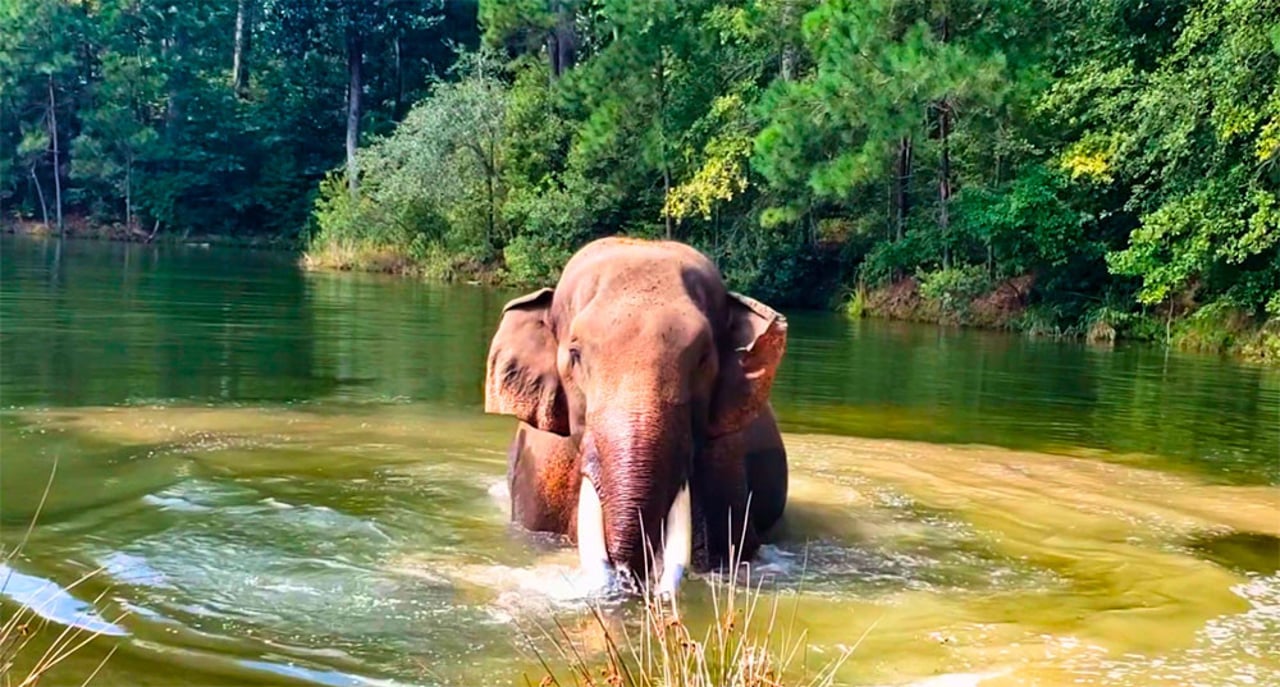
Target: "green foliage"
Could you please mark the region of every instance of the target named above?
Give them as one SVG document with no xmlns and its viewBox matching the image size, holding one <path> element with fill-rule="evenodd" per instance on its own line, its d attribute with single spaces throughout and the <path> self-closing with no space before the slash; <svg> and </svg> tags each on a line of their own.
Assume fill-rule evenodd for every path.
<svg viewBox="0 0 1280 687">
<path fill-rule="evenodd" d="M 847 297 L 844 302 L 844 308 L 847 315 L 854 319 L 860 319 L 866 314 L 868 296 L 867 291 L 864 285 L 859 283 L 855 288 L 851 289 Z"/>
<path fill-rule="evenodd" d="M 1276 192 L 1280 176 L 1273 162 L 1275 114 L 1280 103 L 1280 57 L 1270 36 L 1278 7 L 1273 2 L 1214 0 L 1196 4 L 1188 11 L 1166 54 L 1159 55 L 1150 72 L 1132 75 L 1137 87 L 1109 96 L 1126 107 L 1105 107 L 1095 135 L 1114 140 L 1114 178 L 1132 190 L 1128 204 L 1141 214 L 1127 244 L 1107 257 L 1112 272 L 1140 280 L 1137 299 L 1146 305 L 1162 303 L 1192 291 L 1202 300 L 1222 299 L 1237 307 L 1260 314 L 1280 287 L 1280 235 Z"/>
<path fill-rule="evenodd" d="M 54 214 L 56 181 L 67 209 L 98 219 L 172 231 L 294 236 L 311 220 L 303 238 L 314 261 L 451 276 L 489 274 L 520 283 L 548 283 L 575 248 L 598 236 L 620 233 L 679 238 L 713 255 L 731 285 L 781 305 L 830 306 L 855 281 L 873 290 L 851 302 L 875 302 L 875 289 L 915 276 L 923 299 L 951 317 L 985 301 L 1006 322 L 1007 308 L 1024 307 L 1023 326 L 1046 334 L 1165 339 L 1186 316 L 1188 332 L 1280 318 L 1280 10 L 1275 0 L 1112 0 L 793 0 L 378 2 L 343 0 L 252 0 L 247 84 L 233 85 L 236 4 L 197 0 L 172 13 L 159 0 L 11 0 L 0 5 L 0 201 L 6 214 L 28 218 Z M 330 175 L 342 162 L 349 60 L 356 50 L 363 70 L 357 194 Z M 1011 281 L 1034 285 L 1013 304 L 984 292 Z M 1211 317 L 1217 307 L 1244 319 Z"/>
<path fill-rule="evenodd" d="M 1038 163 L 1027 164 L 1010 183 L 994 187 L 978 187 L 965 190 L 957 196 L 955 212 L 960 232 L 991 248 L 995 262 L 1009 276 L 1033 270 L 1062 268 L 1076 255 L 1098 253 L 1086 232 L 1085 217 L 1071 206 L 1069 197 L 1071 182 L 1065 173 Z"/>
<path fill-rule="evenodd" d="M 367 252 L 399 251 L 408 261 L 444 254 L 480 261 L 490 259 L 495 243 L 507 236 L 499 207 L 505 192 L 502 148 L 508 89 L 495 76 L 491 57 L 486 53 L 464 55 L 457 68 L 459 80 L 437 82 L 431 96 L 418 103 L 391 134 L 376 138 L 360 152 L 361 191 L 353 198 L 347 188 L 330 180 L 322 186 L 316 202 L 316 218 L 320 230 L 310 243 L 314 253 L 334 253 L 332 246 L 344 246 Z"/>
<path fill-rule="evenodd" d="M 515 189 L 504 209 L 504 217 L 510 226 L 519 227 L 517 235 L 504 247 L 504 257 L 510 278 L 518 283 L 537 284 L 552 284 L 574 249 L 590 239 L 593 220 L 603 208 L 606 197 L 602 189 L 580 177 L 568 177 L 566 186 L 524 187 Z"/>
<path fill-rule="evenodd" d="M 817 65 L 812 73 L 800 81 L 777 81 L 762 103 L 770 121 L 756 141 L 757 164 L 772 185 L 794 191 L 800 198 L 845 203 L 855 194 L 868 192 L 889 174 L 893 148 L 904 138 L 927 140 L 928 110 L 944 100 L 952 107 L 977 107 L 998 102 L 1004 89 L 1005 57 L 976 41 L 967 41 L 944 31 L 954 32 L 950 6 L 936 12 L 927 4 L 876 0 L 823 2 L 803 18 L 803 37 Z"/>
<path fill-rule="evenodd" d="M 285 237 L 296 235 L 307 219 L 317 184 L 343 154 L 348 28 L 363 38 L 364 131 L 385 131 L 425 89 L 428 77 L 453 63 L 445 40 L 476 44 L 475 3 L 356 2 L 352 0 L 247 0 L 243 3 L 196 0 L 179 5 L 157 0 L 8 0 L 0 3 L 0 193 L 7 215 L 26 218 L 54 211 L 54 188 L 61 187 L 65 212 L 101 223 L 121 223 L 180 234 L 193 232 Z M 235 86 L 232 73 L 237 6 L 246 8 L 243 63 L 248 80 L 243 89 Z M 54 142 L 60 159 L 54 168 Z"/>
<path fill-rule="evenodd" d="M 956 313 L 962 311 L 973 299 L 989 291 L 993 285 L 988 273 L 981 266 L 967 266 L 940 269 L 936 271 L 918 274 L 919 288 L 921 296 L 938 304 L 945 313 Z"/>
<path fill-rule="evenodd" d="M 544 39 L 554 23 L 554 19 L 546 0 L 491 0 L 482 2 L 479 7 L 479 22 L 484 30 L 484 42 L 486 47 L 495 48 L 510 46 L 515 51 L 536 49 Z"/>
</svg>

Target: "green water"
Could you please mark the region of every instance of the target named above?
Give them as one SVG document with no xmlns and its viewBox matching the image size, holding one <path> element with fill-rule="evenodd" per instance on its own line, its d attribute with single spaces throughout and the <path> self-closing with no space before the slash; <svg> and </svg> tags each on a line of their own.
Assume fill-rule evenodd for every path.
<svg viewBox="0 0 1280 687">
<path fill-rule="evenodd" d="M 500 489 L 512 420 L 481 414 L 484 355 L 507 292 L 361 276 L 304 273 L 289 255 L 199 248 L 4 239 L 0 243 L 0 532 L 6 550 L 19 544 L 56 463 L 56 473 L 37 527 L 4 573 L 6 602 L 36 599 L 51 619 L 110 631 L 51 675 L 49 684 L 79 684 L 110 646 L 117 649 L 94 685 L 304 684 L 513 684 L 537 663 L 519 630 L 554 616 L 575 627 L 586 617 L 568 582 L 573 553 L 508 528 Z M 1003 335 L 794 312 L 786 359 L 773 396 L 791 450 L 796 482 L 787 522 L 770 548 L 769 593 L 794 606 L 817 656 L 871 633 L 838 674 L 848 684 L 900 684 L 946 674 L 963 684 L 1096 684 L 1161 684 L 1168 665 L 1201 672 L 1211 685 L 1280 668 L 1263 648 L 1280 642 L 1280 587 L 1273 562 L 1280 556 L 1280 372 L 1140 345 L 1103 349 Z M 709 613 L 705 580 L 693 579 L 685 589 L 692 618 Z M 81 574 L 102 572 L 66 591 Z"/>
</svg>

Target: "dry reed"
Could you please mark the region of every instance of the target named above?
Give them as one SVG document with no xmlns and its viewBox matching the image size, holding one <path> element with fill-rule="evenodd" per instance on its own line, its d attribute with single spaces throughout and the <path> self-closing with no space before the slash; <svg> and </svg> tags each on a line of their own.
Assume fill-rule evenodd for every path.
<svg viewBox="0 0 1280 687">
<path fill-rule="evenodd" d="M 675 599 L 660 598 L 648 589 L 640 589 L 644 602 L 643 620 L 636 638 L 621 623 L 620 630 L 611 629 L 601 602 L 592 603 L 590 622 L 603 636 L 603 655 L 589 655 L 557 618 L 551 631 L 539 624 L 538 633 L 551 644 L 562 668 L 557 672 L 528 631 L 524 633 L 541 667 L 541 675 L 536 681 L 525 673 L 524 682 L 530 687 L 731 687 L 832 687 L 836 674 L 875 625 L 870 626 L 852 646 L 842 647 L 838 656 L 813 673 L 809 674 L 807 631 L 796 632 L 796 603 L 785 620 L 781 619 L 780 597 L 775 594 L 767 605 L 763 599 L 764 578 L 752 586 L 749 563 L 739 560 L 735 553 L 740 547 L 731 547 L 729 573 L 716 576 L 709 581 L 714 619 L 699 633 L 683 621 Z M 745 571 L 747 582 L 739 586 L 735 579 L 737 571 Z"/>
<path fill-rule="evenodd" d="M 102 634 L 103 629 L 89 630 L 74 624 L 67 624 L 42 651 L 40 643 L 34 643 L 50 623 L 38 600 L 18 604 L 16 610 L 0 604 L 0 685 L 7 687 L 33 687 L 50 671 Z M 55 460 L 46 486 L 33 516 L 17 546 L 0 554 L 0 560 L 7 572 L 0 586 L 0 596 L 7 589 L 13 574 L 12 561 L 21 553 L 28 541 L 47 499 L 57 472 L 57 464 Z M 113 647 L 81 683 L 86 686 L 98 673 L 114 652 Z M 63 589 L 70 592 L 98 573 L 100 569 L 86 573 Z M 94 600 L 95 607 L 103 599 L 105 591 Z"/>
</svg>

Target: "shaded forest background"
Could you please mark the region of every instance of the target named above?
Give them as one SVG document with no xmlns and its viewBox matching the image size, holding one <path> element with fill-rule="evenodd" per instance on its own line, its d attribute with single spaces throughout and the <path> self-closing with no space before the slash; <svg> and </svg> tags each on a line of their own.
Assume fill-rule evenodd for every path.
<svg viewBox="0 0 1280 687">
<path fill-rule="evenodd" d="M 1167 340 L 1187 346 L 1280 360 L 1280 0 L 652 0 L 485 0 L 481 2 L 386 0 L 0 0 L 0 217 L 11 226 L 151 240 L 215 237 L 299 247 L 312 265 L 530 284 L 549 282 L 574 249 L 594 237 L 616 233 L 684 239 L 714 256 L 733 286 L 780 306 L 845 307 L 852 313 L 1013 328 L 1040 334 Z"/>
</svg>

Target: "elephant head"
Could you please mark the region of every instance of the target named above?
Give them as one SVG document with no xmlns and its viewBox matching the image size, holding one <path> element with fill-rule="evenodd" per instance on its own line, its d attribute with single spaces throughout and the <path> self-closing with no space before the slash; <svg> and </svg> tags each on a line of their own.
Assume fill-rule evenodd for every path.
<svg viewBox="0 0 1280 687">
<path fill-rule="evenodd" d="M 690 561 L 695 513 L 690 481 L 707 443 L 741 431 L 764 408 L 786 344 L 786 319 L 763 303 L 727 290 L 716 267 L 705 255 L 683 244 L 614 238 L 597 240 L 580 250 L 566 265 L 556 287 L 537 290 L 506 303 L 488 355 L 485 388 L 485 412 L 513 415 L 536 428 L 572 438 L 577 447 L 580 482 L 576 516 L 576 540 L 583 567 L 601 573 L 660 574 L 659 589 L 673 593 Z M 702 517 L 726 520 L 723 513 L 702 513 Z"/>
</svg>

